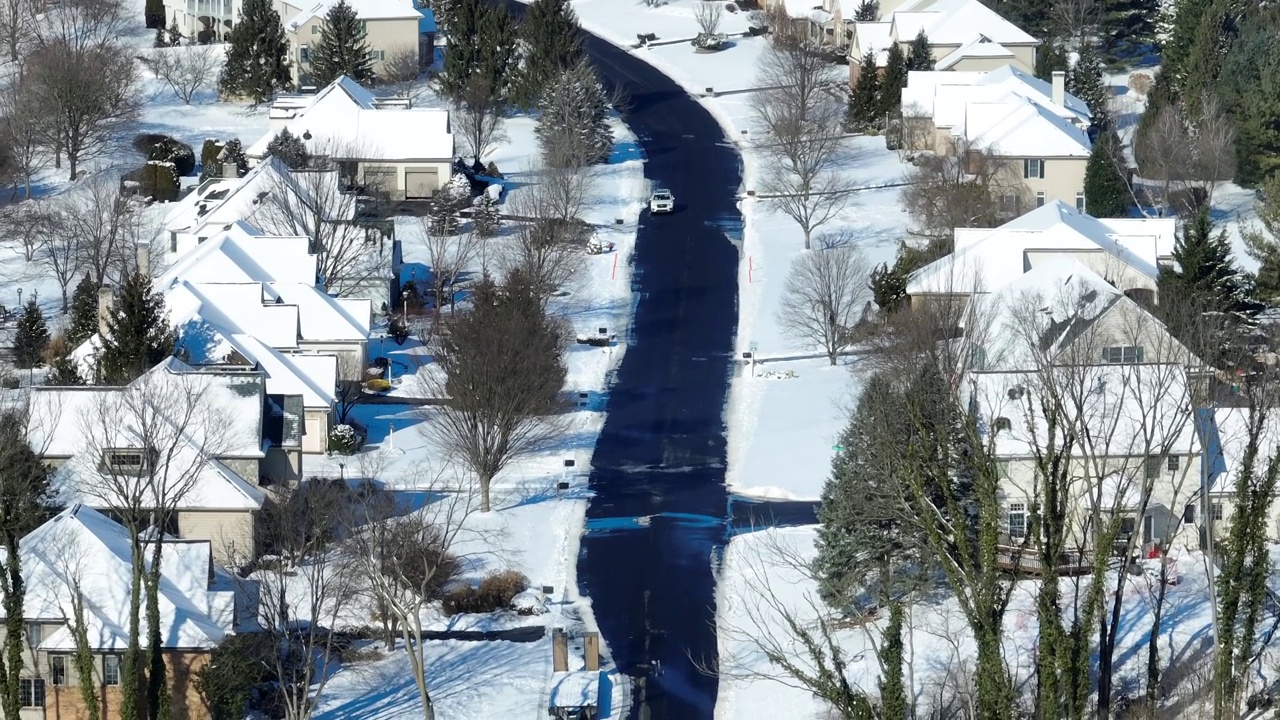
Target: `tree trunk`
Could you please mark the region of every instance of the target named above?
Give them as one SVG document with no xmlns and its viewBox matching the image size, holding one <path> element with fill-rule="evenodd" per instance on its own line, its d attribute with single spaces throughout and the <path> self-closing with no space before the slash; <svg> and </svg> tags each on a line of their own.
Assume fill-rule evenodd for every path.
<svg viewBox="0 0 1280 720">
<path fill-rule="evenodd" d="M 490 499 L 490 491 L 492 475 L 481 475 L 479 479 L 480 489 L 480 512 L 485 513 L 489 512 L 491 508 Z"/>
<path fill-rule="evenodd" d="M 803 228 L 804 238 L 804 250 L 811 250 L 811 231 L 807 228 Z"/>
<path fill-rule="evenodd" d="M 170 717 L 169 710 L 170 700 L 167 683 L 166 667 L 163 660 L 163 640 L 160 627 L 160 616 L 158 604 L 159 586 L 162 581 L 160 570 L 162 543 L 158 536 L 153 545 L 151 564 L 147 574 L 146 593 L 146 607 L 148 642 L 147 711 L 149 720 L 165 720 Z"/>
<path fill-rule="evenodd" d="M 425 661 L 422 654 L 421 643 L 421 628 L 419 623 L 415 622 L 413 617 L 405 617 L 402 626 L 402 638 L 404 639 L 414 678 L 423 705 L 422 716 L 424 720 L 435 720 L 434 704 L 430 696 L 425 677 Z"/>
<path fill-rule="evenodd" d="M 978 646 L 976 671 L 977 679 L 977 717 L 992 720 L 1009 720 L 1012 716 L 1012 697 L 1007 676 L 1002 649 L 1002 636 L 1000 623 L 993 623 L 994 627 L 975 628 L 978 632 L 977 642 Z"/>
<path fill-rule="evenodd" d="M 1154 710 L 1159 697 L 1160 668 L 1159 645 L 1159 638 L 1161 630 L 1163 607 L 1165 599 L 1168 578 L 1167 561 L 1167 554 L 1161 552 L 1161 569 L 1159 579 L 1159 585 L 1154 604 L 1152 626 L 1148 641 L 1146 689 L 1146 699 L 1147 707 Z"/>
<path fill-rule="evenodd" d="M 21 569 L 17 533 L 11 529 L 4 529 L 6 554 L 3 585 L 6 634 L 3 661 L 0 661 L 0 681 L 3 685 L 0 702 L 4 717 L 18 718 L 21 709 L 20 686 L 23 664 L 25 623 L 24 606 L 25 591 Z"/>
<path fill-rule="evenodd" d="M 131 545 L 131 556 L 130 602 L 128 621 L 128 642 L 121 662 L 121 690 L 120 713 L 121 720 L 139 720 L 138 704 L 139 696 L 140 615 L 142 602 L 143 549 L 136 539 L 137 535 L 130 529 L 134 539 Z"/>
<path fill-rule="evenodd" d="M 78 153 L 74 153 L 68 151 L 67 155 L 68 157 L 69 179 L 70 182 L 74 182 L 77 178 L 78 162 Z"/>
</svg>

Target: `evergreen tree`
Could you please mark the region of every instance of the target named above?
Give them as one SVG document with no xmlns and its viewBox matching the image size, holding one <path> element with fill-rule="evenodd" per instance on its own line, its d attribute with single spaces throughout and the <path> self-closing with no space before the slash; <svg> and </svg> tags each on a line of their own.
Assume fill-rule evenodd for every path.
<svg viewBox="0 0 1280 720">
<path fill-rule="evenodd" d="M 849 120 L 850 130 L 864 132 L 881 126 L 883 99 L 875 52 L 867 51 L 861 60 L 858 78 L 850 95 Z"/>
<path fill-rule="evenodd" d="M 163 30 L 165 26 L 164 19 L 165 12 L 163 0 L 146 0 L 145 4 L 144 13 L 145 26 L 149 29 L 158 29 Z"/>
<path fill-rule="evenodd" d="M 1090 110 L 1094 124 L 1105 128 L 1110 126 L 1109 105 L 1111 92 L 1104 79 L 1104 69 L 1101 57 L 1092 44 L 1086 44 L 1080 51 L 1078 60 L 1066 74 L 1066 90 L 1084 102 Z"/>
<path fill-rule="evenodd" d="M 106 332 L 101 338 L 101 347 L 97 360 L 97 374 L 99 384 L 125 385 L 140 376 L 172 354 L 176 343 L 176 335 L 170 326 L 163 296 L 153 291 L 150 275 L 134 272 L 124 283 L 108 318 Z"/>
<path fill-rule="evenodd" d="M 534 107 L 551 85 L 567 71 L 579 65 L 585 59 L 577 16 L 568 0 L 536 0 L 529 5 L 520 33 L 525 45 L 524 65 L 515 97 L 516 103 L 523 107 Z"/>
<path fill-rule="evenodd" d="M 613 143 L 612 132 L 608 122 L 608 105 L 605 92 L 593 69 L 584 61 L 560 74 L 547 89 L 538 105 L 538 118 L 535 130 L 546 163 L 553 167 L 580 167 L 601 162 L 608 158 Z"/>
<path fill-rule="evenodd" d="M 163 26 L 156 29 L 152 47 L 159 48 L 164 48 L 168 46 L 167 33 Z"/>
<path fill-rule="evenodd" d="M 17 325 L 13 349 L 14 359 L 17 367 L 26 369 L 35 367 L 41 364 L 43 354 L 49 342 L 50 333 L 34 292 L 26 305 Z"/>
<path fill-rule="evenodd" d="M 907 58 L 898 43 L 891 43 L 887 53 L 886 66 L 880 80 L 881 90 L 881 106 L 880 113 L 881 117 L 899 117 L 902 111 L 901 104 L 901 93 L 907 82 Z"/>
<path fill-rule="evenodd" d="M 495 98 L 505 98 L 517 65 L 517 32 L 515 24 L 505 7 L 492 5 L 482 0 L 457 0 L 454 4 L 454 27 L 444 61 L 444 74 L 439 78 L 441 93 L 457 102 L 463 99 L 468 89 L 477 80 L 481 80 Z"/>
<path fill-rule="evenodd" d="M 1280 10 L 1274 10 L 1276 18 L 1270 20 L 1258 19 L 1246 27 L 1225 58 L 1223 74 L 1216 86 L 1237 127 L 1236 148 L 1236 182 L 1247 187 L 1263 184 L 1280 170 Z"/>
<path fill-rule="evenodd" d="M 321 28 L 320 40 L 311 50 L 311 70 L 312 82 L 318 86 L 326 86 L 344 74 L 362 84 L 373 79 L 372 63 L 366 41 L 366 31 L 355 10 L 344 0 L 340 0 L 329 8 Z"/>
<path fill-rule="evenodd" d="M 879 20 L 879 3 L 875 0 L 862 0 L 855 12 L 853 20 L 857 22 L 874 22 Z"/>
<path fill-rule="evenodd" d="M 1185 62 L 1185 71 L 1180 84 L 1175 84 L 1178 95 L 1185 102 L 1189 117 L 1198 117 L 1200 113 L 1200 102 L 1206 93 L 1216 92 L 1228 49 L 1233 45 L 1239 33 L 1235 0 L 1213 0 L 1202 16 L 1194 39 Z"/>
<path fill-rule="evenodd" d="M 283 128 L 269 143 L 267 147 L 267 153 L 283 162 L 287 167 L 294 170 L 307 167 L 311 160 L 310 154 L 303 139 L 290 132 L 288 128 Z"/>
<path fill-rule="evenodd" d="M 489 192 L 484 192 L 479 196 L 474 210 L 473 221 L 473 229 L 477 236 L 483 238 L 497 237 L 501 221 L 499 201 Z"/>
<path fill-rule="evenodd" d="M 1050 41 L 1037 50 L 1034 71 L 1036 77 L 1047 82 L 1051 82 L 1053 72 L 1060 71 L 1068 71 L 1069 65 L 1067 53 L 1061 44 Z"/>
<path fill-rule="evenodd" d="M 1169 33 L 1169 39 L 1163 46 L 1161 71 L 1168 78 L 1180 87 L 1185 83 L 1188 58 L 1198 33 L 1203 18 L 1210 4 L 1210 0 L 1173 0 L 1173 18 Z"/>
<path fill-rule="evenodd" d="M 932 45 L 922 28 L 910 45 L 906 64 L 909 71 L 929 71 L 934 70 L 936 61 L 933 56 Z"/>
<path fill-rule="evenodd" d="M 237 174 L 241 177 L 248 173 L 249 168 L 248 161 L 241 141 L 237 138 L 233 138 L 228 140 L 223 149 L 224 158 L 223 163 L 233 163 L 237 168 Z"/>
<path fill-rule="evenodd" d="M 879 684 L 881 715 L 885 720 L 905 720 L 908 716 L 908 703 L 903 674 L 904 648 L 902 636 L 903 614 L 902 603 L 894 601 L 889 605 L 889 620 L 885 628 L 880 651 L 882 674 Z"/>
<path fill-rule="evenodd" d="M 219 82 L 223 92 L 229 95 L 249 98 L 258 104 L 273 95 L 277 90 L 288 88 L 291 84 L 287 58 L 288 46 L 279 14 L 273 8 L 270 0 L 245 0 L 238 20 L 230 34 L 226 60 Z"/>
<path fill-rule="evenodd" d="M 873 294 L 873 300 L 882 311 L 891 315 L 902 307 L 907 298 L 907 274 L 900 272 L 898 262 L 891 268 L 887 263 L 883 263 L 870 273 L 869 286 Z"/>
<path fill-rule="evenodd" d="M 1126 179 L 1121 170 L 1123 157 L 1119 138 L 1114 129 L 1106 129 L 1101 132 L 1094 144 L 1086 170 L 1084 185 L 1087 212 L 1092 216 L 1102 218 L 1125 217 L 1132 203 Z"/>
<path fill-rule="evenodd" d="M 92 281 L 91 277 L 87 273 L 75 288 L 72 298 L 67 328 L 64 333 L 64 337 L 69 347 L 74 348 L 98 332 L 98 285 Z"/>
<path fill-rule="evenodd" d="M 51 386 L 82 386 L 86 384 L 85 380 L 81 374 L 78 366 L 73 358 L 67 352 L 56 357 L 50 365 L 45 384 Z"/>
<path fill-rule="evenodd" d="M 1101 16 L 1098 31 L 1106 58 L 1113 61 L 1149 51 L 1156 43 L 1157 28 L 1156 24 L 1159 16 L 1160 0 L 1101 0 Z"/>
<path fill-rule="evenodd" d="M 183 36 L 178 26 L 175 15 L 167 31 L 168 37 L 168 44 L 173 47 L 177 47 L 180 46 Z"/>
</svg>

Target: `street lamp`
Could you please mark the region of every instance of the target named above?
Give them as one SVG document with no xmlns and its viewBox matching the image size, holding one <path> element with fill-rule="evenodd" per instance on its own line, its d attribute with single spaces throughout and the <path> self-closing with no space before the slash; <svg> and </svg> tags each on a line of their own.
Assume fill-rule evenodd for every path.
<svg viewBox="0 0 1280 720">
<path fill-rule="evenodd" d="M 340 476 L 340 480 L 345 484 L 345 463 L 339 461 Z"/>
</svg>

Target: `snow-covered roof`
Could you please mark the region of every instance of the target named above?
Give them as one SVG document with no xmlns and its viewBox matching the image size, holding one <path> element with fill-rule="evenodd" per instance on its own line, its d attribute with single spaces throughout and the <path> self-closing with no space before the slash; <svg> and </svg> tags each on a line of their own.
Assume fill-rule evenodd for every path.
<svg viewBox="0 0 1280 720">
<path fill-rule="evenodd" d="M 1003 58 L 1012 60 L 1016 57 L 1013 52 L 1006 47 L 989 39 L 985 36 L 979 36 L 935 62 L 935 70 L 945 71 L 964 59 L 969 58 Z"/>
<path fill-rule="evenodd" d="M 153 283 L 157 287 L 167 287 L 179 279 L 197 283 L 278 282 L 301 283 L 315 283 L 317 276 L 317 257 L 309 252 L 310 239 L 304 236 L 275 236 L 266 234 L 243 220 L 228 225 L 219 235 L 210 238 L 177 260 Z"/>
<path fill-rule="evenodd" d="M 207 181 L 194 191 L 173 205 L 166 216 L 163 229 L 170 232 L 193 232 L 211 225 L 225 226 L 240 221 L 249 220 L 270 206 L 274 193 L 288 193 L 293 196 L 283 202 L 288 207 L 311 205 L 311 196 L 307 189 L 282 162 L 274 157 L 259 163 L 241 179 L 216 179 Z M 337 173 L 333 171 L 333 182 L 337 182 Z"/>
<path fill-rule="evenodd" d="M 454 146 L 447 109 L 377 107 L 371 95 L 363 96 L 354 95 L 342 88 L 335 90 L 334 85 L 342 82 L 344 78 L 340 78 L 321 92 L 310 106 L 300 109 L 284 126 L 293 134 L 303 139 L 312 153 L 348 159 L 404 161 L 419 160 L 447 160 L 453 158 Z M 267 147 L 278 131 L 272 129 L 245 151 L 250 158 L 264 158 L 267 154 Z"/>
<path fill-rule="evenodd" d="M 24 613 L 27 620 L 63 623 L 74 616 L 72 600 L 78 590 L 83 599 L 84 619 L 90 647 L 95 651 L 120 650 L 128 645 L 129 586 L 131 574 L 131 541 L 125 528 L 96 511 L 75 503 L 23 538 L 20 551 L 26 589 Z M 230 583 L 210 588 L 210 543 L 173 541 L 163 544 L 158 601 L 162 646 L 172 649 L 209 649 L 219 644 L 233 628 L 235 603 L 234 588 Z M 39 647 L 47 651 L 72 651 L 76 646 L 66 625 L 42 638 Z M 147 637 L 141 638 L 143 648 L 149 646 Z"/>
<path fill-rule="evenodd" d="M 991 149 L 997 156 L 1022 158 L 1055 158 L 1068 157 L 1087 158 L 1091 154 L 1092 143 L 1085 129 L 1073 124 L 1054 114 L 1044 107 L 1028 99 L 1004 102 L 984 103 L 969 102 L 965 105 L 966 115 L 962 129 L 953 128 L 953 134 L 966 137 L 974 146 Z"/>
<path fill-rule="evenodd" d="M 1100 219 L 1087 215 L 1056 199 L 995 229 L 955 229 L 955 252 L 915 271 L 908 282 L 908 294 L 993 292 L 1030 269 L 1028 252 L 1105 253 L 1103 266 L 1117 262 L 1146 276 L 1154 283 L 1160 262 L 1171 256 L 1176 237 L 1176 219 Z"/>
<path fill-rule="evenodd" d="M 876 53 L 877 67 L 886 66 L 888 50 L 894 42 L 892 36 L 892 24 L 888 22 L 855 22 L 854 27 L 856 43 L 860 53 L 864 55 L 868 52 Z"/>
<path fill-rule="evenodd" d="M 241 356 L 261 369 L 267 375 L 266 392 L 275 395 L 298 395 L 302 397 L 304 406 L 310 408 L 330 408 L 334 404 L 338 372 L 337 356 L 321 354 L 282 353 L 247 335 L 233 334 L 227 340 Z"/>
<path fill-rule="evenodd" d="M 1052 85 L 1016 67 L 1007 64 L 991 71 L 912 71 L 908 73 L 908 82 L 902 93 L 902 107 L 912 115 L 931 118 L 936 126 L 952 128 L 960 135 L 970 114 L 968 106 L 975 103 L 996 104 L 1009 103 L 1011 107 L 1029 101 L 1052 115 L 1076 125 L 1088 126 L 1091 115 L 1086 103 L 1070 93 L 1064 93 L 1064 103 L 1060 105 L 1053 101 Z"/>
<path fill-rule="evenodd" d="M 408 18 L 418 20 L 423 16 L 410 0 L 349 0 L 348 4 L 353 8 L 360 19 L 367 20 Z M 336 0 L 321 0 L 311 5 L 307 6 L 283 24 L 287 31 L 295 31 L 303 24 L 313 18 L 324 17 L 331 7 L 337 4 Z"/>
<path fill-rule="evenodd" d="M 933 46 L 965 45 L 979 36 L 984 36 L 995 42 L 1005 45 L 1038 45 L 1039 41 L 1004 18 L 978 0 L 908 0 L 892 14 L 891 21 L 895 27 L 894 36 L 901 42 L 909 42 L 923 30 Z"/>
</svg>

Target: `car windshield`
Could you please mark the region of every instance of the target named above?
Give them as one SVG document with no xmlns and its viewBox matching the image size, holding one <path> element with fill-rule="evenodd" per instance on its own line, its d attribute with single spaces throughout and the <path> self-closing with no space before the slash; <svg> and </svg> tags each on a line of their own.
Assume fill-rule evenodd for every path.
<svg viewBox="0 0 1280 720">
<path fill-rule="evenodd" d="M 670 192 L 666 191 L 659 191 L 654 194 L 654 198 L 660 200 L 666 200 L 671 198 Z"/>
</svg>

